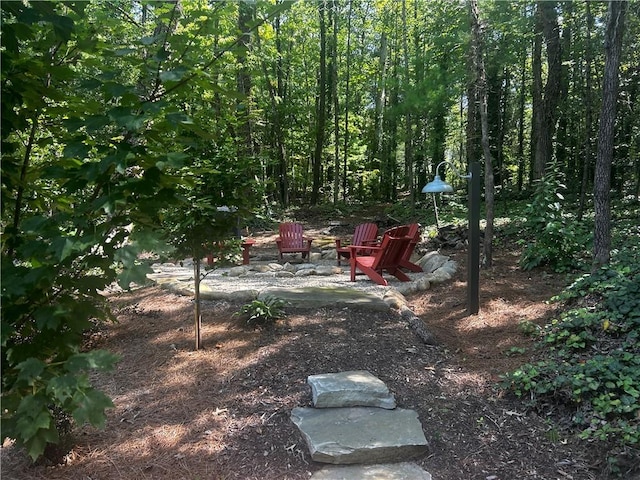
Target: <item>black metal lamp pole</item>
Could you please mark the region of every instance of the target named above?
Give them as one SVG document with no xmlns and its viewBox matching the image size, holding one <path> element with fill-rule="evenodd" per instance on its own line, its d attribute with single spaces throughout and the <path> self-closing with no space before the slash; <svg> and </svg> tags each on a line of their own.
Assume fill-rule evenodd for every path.
<svg viewBox="0 0 640 480">
<path fill-rule="evenodd" d="M 472 162 L 470 165 L 470 173 L 466 175 L 461 175 L 457 170 L 454 165 L 447 161 L 444 161 L 437 165 L 434 180 L 423 187 L 422 193 L 449 193 L 453 192 L 453 187 L 449 184 L 441 179 L 438 173 L 441 166 L 445 164 L 449 164 L 459 177 L 469 180 L 468 205 L 468 263 L 467 294 L 468 314 L 472 315 L 479 313 L 479 279 L 480 257 L 480 211 L 481 189 L 480 176 L 481 178 L 480 162 Z"/>
<path fill-rule="evenodd" d="M 474 162 L 470 164 L 470 179 L 468 197 L 469 220 L 468 221 L 468 239 L 469 243 L 468 248 L 468 274 L 467 287 L 468 313 L 471 315 L 479 313 L 479 279 L 480 257 L 480 204 L 481 196 L 480 173 L 480 162 Z"/>
</svg>

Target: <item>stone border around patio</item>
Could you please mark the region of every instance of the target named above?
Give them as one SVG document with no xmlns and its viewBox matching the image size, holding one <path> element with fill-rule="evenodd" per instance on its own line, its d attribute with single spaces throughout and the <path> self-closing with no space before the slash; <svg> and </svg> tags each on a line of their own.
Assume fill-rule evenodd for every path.
<svg viewBox="0 0 640 480">
<path fill-rule="evenodd" d="M 427 344 L 435 344 L 433 337 L 426 329 L 423 323 L 409 308 L 405 295 L 429 289 L 431 285 L 449 281 L 457 271 L 457 263 L 436 251 L 429 252 L 415 262 L 424 270 L 420 273 L 408 272 L 411 282 L 401 282 L 390 276 L 388 287 L 379 286 L 361 274 L 355 282 L 351 282 L 348 269 L 335 266 L 335 250 L 312 254 L 309 263 L 290 263 L 280 264 L 273 261 L 254 261 L 253 264 L 208 270 L 200 284 L 201 299 L 215 301 L 231 300 L 245 302 L 272 297 L 282 298 L 294 307 L 317 308 L 325 306 L 355 306 L 381 312 L 389 308 L 397 309 L 402 317 L 420 338 Z M 146 275 L 152 282 L 177 294 L 188 296 L 194 296 L 193 261 L 189 259 L 178 263 L 152 264 L 153 273 Z"/>
</svg>

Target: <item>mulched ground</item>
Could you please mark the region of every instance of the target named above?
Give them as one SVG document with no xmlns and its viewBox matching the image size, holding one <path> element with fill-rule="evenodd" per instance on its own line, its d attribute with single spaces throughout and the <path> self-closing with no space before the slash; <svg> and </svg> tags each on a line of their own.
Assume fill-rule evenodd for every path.
<svg viewBox="0 0 640 480">
<path fill-rule="evenodd" d="M 359 369 L 371 371 L 389 386 L 400 407 L 417 410 L 430 446 L 429 454 L 416 461 L 437 480 L 599 479 L 604 452 L 579 442 L 544 418 L 525 411 L 523 405 L 495 388 L 501 374 L 532 358 L 532 339 L 523 335 L 518 323 L 525 320 L 542 324 L 555 312 L 546 301 L 564 286 L 566 278 L 542 272 L 521 272 L 517 267 L 517 252 L 497 251 L 493 269 L 481 272 L 481 312 L 476 316 L 466 316 L 465 251 L 444 251 L 462 264 L 455 280 L 408 298 L 410 305 L 440 343 L 436 346 L 425 345 L 395 312 L 375 313 L 353 308 L 310 310 L 288 308 L 288 316 L 274 327 L 260 330 L 247 329 L 235 314 L 242 305 L 224 302 L 206 302 L 203 314 L 203 350 L 194 351 L 192 300 L 152 287 L 114 295 L 111 300 L 119 322 L 93 333 L 92 343 L 122 356 L 115 372 L 94 376 L 94 381 L 115 403 L 103 432 L 85 426 L 76 432 L 76 445 L 67 456 L 65 465 L 32 467 L 22 454 L 6 444 L 2 451 L 2 479 L 306 479 L 323 466 L 311 461 L 301 434 L 288 418 L 292 407 L 312 405 L 306 378 L 312 374 Z"/>
</svg>

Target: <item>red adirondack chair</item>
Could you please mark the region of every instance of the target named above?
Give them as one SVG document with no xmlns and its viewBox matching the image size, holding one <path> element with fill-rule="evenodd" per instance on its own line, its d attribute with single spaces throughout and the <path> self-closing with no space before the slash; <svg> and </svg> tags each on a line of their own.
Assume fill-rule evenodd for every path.
<svg viewBox="0 0 640 480">
<path fill-rule="evenodd" d="M 377 244 L 378 226 L 374 223 L 363 223 L 356 226 L 351 244 L 355 246 L 360 246 L 373 245 Z M 340 267 L 342 258 L 350 259 L 350 250 L 349 245 L 345 246 L 342 245 L 341 239 L 336 239 L 337 263 Z"/>
<path fill-rule="evenodd" d="M 286 222 L 279 225 L 279 236 L 276 241 L 279 252 L 279 259 L 282 260 L 284 253 L 301 253 L 304 260 L 307 257 L 311 250 L 311 246 L 313 239 L 304 235 L 304 229 L 302 224 L 294 222 Z"/>
<path fill-rule="evenodd" d="M 385 271 L 402 281 L 409 281 L 410 279 L 400 268 L 400 263 L 411 239 L 409 236 L 394 237 L 384 233 L 380 246 L 350 246 L 351 252 L 350 264 L 351 266 L 351 281 L 355 281 L 356 270 L 360 270 L 376 283 L 385 286 L 389 283 L 383 278 L 383 272 Z M 370 253 L 367 255 L 361 255 L 357 252 L 367 249 Z"/>
<path fill-rule="evenodd" d="M 392 228 L 384 232 L 392 236 L 407 236 L 411 238 L 406 250 L 400 262 L 400 266 L 414 272 L 421 272 L 424 270 L 420 266 L 412 262 L 411 261 L 411 257 L 414 253 L 415 249 L 421 238 L 420 229 L 420 224 L 416 223 L 410 224 Z"/>
</svg>

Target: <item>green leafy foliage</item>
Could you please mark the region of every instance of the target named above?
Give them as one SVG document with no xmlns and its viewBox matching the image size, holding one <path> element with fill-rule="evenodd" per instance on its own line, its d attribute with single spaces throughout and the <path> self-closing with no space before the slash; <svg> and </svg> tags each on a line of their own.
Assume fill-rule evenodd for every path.
<svg viewBox="0 0 640 480">
<path fill-rule="evenodd" d="M 2 437 L 15 439 L 34 460 L 43 455 L 48 445 L 61 441 L 59 429 L 64 418 L 101 427 L 105 425 L 105 410 L 112 406 L 110 398 L 90 385 L 90 371 L 112 369 L 117 357 L 102 351 L 83 352 L 83 334 L 97 323 L 112 320 L 102 292 L 115 281 L 125 287 L 146 282 L 147 266 L 138 259 L 140 251 L 162 251 L 159 230 L 162 209 L 175 200 L 176 170 L 184 158 L 182 145 L 175 151 L 176 126 L 169 130 L 166 118 L 173 108 L 159 98 L 151 109 L 139 95 L 138 82 L 126 77 L 135 69 L 125 67 L 121 59 L 114 62 L 92 28 L 93 6 L 85 2 L 2 2 L 2 22 L 2 184 L 2 312 L 0 337 L 2 350 Z"/>
<path fill-rule="evenodd" d="M 240 310 L 235 314 L 242 317 L 249 326 L 260 326 L 262 327 L 274 324 L 277 319 L 283 318 L 286 314 L 284 308 L 287 304 L 285 300 L 277 297 L 270 296 L 262 300 L 255 300 L 242 306 Z"/>
<path fill-rule="evenodd" d="M 543 178 L 537 181 L 533 199 L 524 212 L 526 220 L 524 226 L 524 233 L 526 238 L 519 241 L 524 248 L 520 263 L 523 270 L 530 270 L 539 266 L 548 266 L 557 272 L 566 272 L 582 268 L 585 264 L 584 260 L 589 251 L 589 246 L 592 240 L 590 227 L 577 221 L 569 212 L 562 192 L 567 189 L 562 181 L 562 175 L 557 165 L 548 167 Z"/>
<path fill-rule="evenodd" d="M 612 445 L 611 461 L 615 463 L 635 450 L 640 439 L 640 259 L 634 249 L 616 257 L 617 262 L 592 274 L 582 276 L 560 295 L 555 300 L 567 302 L 569 308 L 540 332 L 540 343 L 545 360 L 525 365 L 505 376 L 503 386 L 523 398 L 531 406 L 542 410 L 554 405 L 564 411 L 573 411 L 571 419 L 583 439 L 607 441 Z"/>
</svg>

